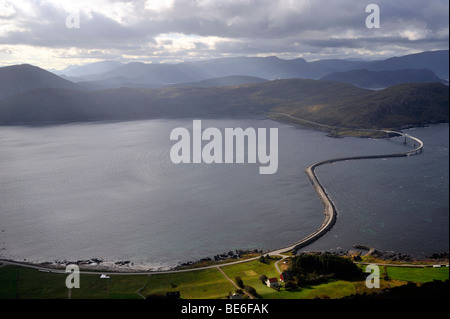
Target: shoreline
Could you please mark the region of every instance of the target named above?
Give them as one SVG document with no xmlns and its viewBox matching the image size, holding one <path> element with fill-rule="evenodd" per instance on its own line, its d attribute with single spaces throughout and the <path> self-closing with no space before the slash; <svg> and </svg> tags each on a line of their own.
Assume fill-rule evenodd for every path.
<svg viewBox="0 0 450 319">
<path fill-rule="evenodd" d="M 67 265 L 78 265 L 80 269 L 80 273 L 85 274 L 130 275 L 155 275 L 162 274 L 181 273 L 219 268 L 252 261 L 259 259 L 261 255 L 256 256 L 258 257 L 253 257 L 236 260 L 232 262 L 217 263 L 206 266 L 197 266 L 194 262 L 191 267 L 183 268 L 178 266 L 174 268 L 166 267 L 168 268 L 151 269 L 143 265 L 135 265 L 132 267 L 121 267 L 116 265 L 115 262 L 106 262 L 94 266 L 83 264 L 69 263 L 65 264 L 61 263 L 55 264 L 47 262 L 40 263 L 36 262 L 17 261 L 6 259 L 0 259 L 0 268 L 8 265 L 22 267 L 55 274 L 66 274 L 65 270 Z M 365 246 L 359 245 L 352 245 L 356 249 L 336 252 L 320 251 L 304 251 L 299 254 L 331 254 L 341 256 L 353 257 L 358 256 L 369 257 L 375 261 L 369 263 L 382 264 L 401 267 L 430 267 L 437 265 L 448 267 L 449 259 L 449 252 L 433 253 L 429 256 L 418 258 L 414 258 L 409 255 L 390 251 L 380 251 L 372 247 L 368 250 Z M 287 258 L 287 255 L 269 255 L 281 257 L 281 260 Z M 357 263 L 368 263 L 359 261 Z M 266 255 L 267 253 L 261 254 Z"/>
<path fill-rule="evenodd" d="M 404 137 L 406 142 L 407 137 L 415 142 L 413 144 L 418 143 L 418 147 L 405 152 L 390 154 L 347 157 L 324 160 L 310 165 L 305 171 L 324 207 L 324 219 L 321 225 L 316 231 L 293 244 L 279 249 L 263 252 L 267 255 L 277 256 L 293 250 L 294 255 L 301 249 L 307 246 L 327 233 L 334 225 L 337 219 L 337 213 L 335 205 L 320 182 L 314 170 L 323 165 L 344 161 L 382 158 L 405 157 L 422 153 L 424 145 L 421 140 L 412 136 L 401 132 L 384 130 L 376 130 L 390 137 L 392 134 Z M 134 263 L 128 261 L 122 262 L 111 262 L 93 258 L 87 261 L 79 261 L 84 269 L 101 272 L 105 271 L 121 273 L 142 273 L 146 272 L 159 273 L 176 272 L 183 264 L 179 263 L 179 265 L 174 267 L 158 267 L 156 271 L 144 265 L 134 265 Z M 52 270 L 59 270 L 62 265 L 68 261 L 60 262 L 42 262 L 38 263 L 28 262 L 23 262 L 12 260 L 6 260 L 0 259 L 0 263 L 18 264 L 34 268 L 46 268 Z M 258 258 L 258 257 L 241 260 L 238 259 L 233 262 L 220 264 L 221 267 L 233 263 L 249 261 Z M 189 271 L 218 267 L 216 266 L 193 268 Z"/>
</svg>

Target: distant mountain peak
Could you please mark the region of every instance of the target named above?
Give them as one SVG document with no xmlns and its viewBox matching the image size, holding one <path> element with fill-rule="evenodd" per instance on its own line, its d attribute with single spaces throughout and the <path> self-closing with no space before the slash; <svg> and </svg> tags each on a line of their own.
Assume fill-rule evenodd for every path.
<svg viewBox="0 0 450 319">
<path fill-rule="evenodd" d="M 39 67 L 28 64 L 19 64 L 21 65 L 16 65 L 0 68 L 0 100 L 7 97 L 20 93 L 38 88 L 55 88 L 76 89 L 80 89 L 76 84 L 60 77 Z"/>
<path fill-rule="evenodd" d="M 112 70 L 123 65 L 123 63 L 119 61 L 113 60 L 107 60 L 103 61 L 95 62 L 76 67 L 72 67 L 68 69 L 57 72 L 59 74 L 63 74 L 68 77 L 82 77 L 105 72 Z"/>
</svg>

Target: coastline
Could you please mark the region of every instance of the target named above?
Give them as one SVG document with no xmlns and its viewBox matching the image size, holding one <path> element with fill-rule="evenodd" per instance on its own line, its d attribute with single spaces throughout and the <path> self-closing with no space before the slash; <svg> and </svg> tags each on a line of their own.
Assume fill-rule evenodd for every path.
<svg viewBox="0 0 450 319">
<path fill-rule="evenodd" d="M 321 225 L 316 231 L 297 242 L 289 246 L 266 252 L 263 254 L 278 255 L 291 251 L 297 252 L 318 239 L 330 230 L 335 224 L 337 217 L 337 212 L 334 204 L 324 188 L 321 184 L 315 172 L 316 168 L 322 165 L 343 161 L 380 158 L 403 157 L 418 154 L 423 150 L 423 142 L 412 136 L 400 132 L 379 130 L 390 137 L 394 134 L 410 138 L 420 145 L 412 150 L 406 152 L 391 154 L 379 155 L 350 157 L 331 159 L 315 163 L 308 167 L 305 171 L 309 178 L 316 192 L 324 207 L 324 219 Z M 158 267 L 154 269 L 149 268 L 148 265 L 135 265 L 129 262 L 114 262 L 93 260 L 86 261 L 82 261 L 81 265 L 85 269 L 96 271 L 108 271 L 124 273 L 136 273 L 151 272 L 153 273 L 172 272 L 176 271 L 181 265 L 174 267 Z M 36 267 L 42 268 L 46 267 L 53 270 L 60 269 L 61 266 L 66 265 L 66 261 L 53 263 L 49 262 L 40 263 L 26 262 L 22 262 L 11 260 L 4 260 L 4 262 L 9 263 L 21 264 L 25 266 Z M 232 263 L 250 261 L 259 257 L 235 261 Z M 209 268 L 209 266 L 192 269 L 190 270 L 199 270 Z M 224 266 L 231 263 L 220 263 L 220 266 Z"/>
</svg>

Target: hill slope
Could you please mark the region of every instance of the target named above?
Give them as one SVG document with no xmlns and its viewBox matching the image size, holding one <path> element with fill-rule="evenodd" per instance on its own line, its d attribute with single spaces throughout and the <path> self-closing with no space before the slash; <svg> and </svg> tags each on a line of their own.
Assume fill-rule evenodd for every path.
<svg viewBox="0 0 450 319">
<path fill-rule="evenodd" d="M 212 87 L 229 86 L 246 84 L 261 83 L 267 81 L 267 80 L 260 78 L 248 76 L 229 76 L 225 77 L 208 79 L 196 82 L 188 82 L 171 84 L 165 85 L 161 84 L 137 82 L 131 82 L 127 78 L 121 77 L 110 78 L 105 80 L 92 81 L 86 82 L 77 82 L 77 85 L 86 89 L 93 90 L 103 90 L 120 88 L 124 87 L 133 88 L 142 88 L 155 89 L 167 87 Z"/>
<path fill-rule="evenodd" d="M 338 72 L 330 74 L 322 78 L 321 80 L 343 82 L 366 88 L 383 88 L 399 84 L 408 83 L 417 83 L 434 82 L 443 83 L 445 82 L 436 76 L 433 71 L 425 69 L 421 70 L 407 69 L 405 70 L 383 71 L 355 70 L 344 72 Z"/>
<path fill-rule="evenodd" d="M 248 76 L 228 76 L 226 77 L 214 78 L 196 82 L 181 83 L 169 85 L 169 87 L 200 87 L 204 88 L 211 87 L 236 86 L 236 85 L 251 84 L 267 82 L 268 80 L 256 77 Z"/>
<path fill-rule="evenodd" d="M 374 71 L 392 70 L 411 69 L 431 69 L 438 77 L 446 79 L 449 77 L 449 50 L 440 50 L 438 51 L 430 51 L 414 54 L 399 57 L 395 57 L 384 60 L 363 63 L 359 65 L 354 66 L 353 69 L 366 69 Z"/>
<path fill-rule="evenodd" d="M 425 124 L 449 122 L 449 90 L 448 86 L 438 83 L 417 83 L 396 85 L 380 91 L 370 91 L 358 96 L 347 96 L 330 100 L 324 103 L 311 103 L 295 102 L 274 109 L 278 112 L 284 112 L 300 118 L 327 125 L 352 128 L 398 128 L 408 126 L 420 126 Z"/>
<path fill-rule="evenodd" d="M 0 124 L 21 123 L 82 121 L 99 120 L 123 120 L 157 118 L 230 116 L 234 117 L 262 115 L 268 112 L 282 112 L 323 124 L 350 127 L 379 128 L 388 128 L 409 125 L 419 125 L 432 122 L 448 122 L 449 87 L 445 85 L 437 83 L 405 84 L 374 92 L 343 83 L 311 80 L 291 79 L 228 87 L 198 88 L 176 88 L 154 89 L 123 88 L 101 91 L 81 91 L 62 89 L 38 89 L 13 96 L 0 102 Z"/>
<path fill-rule="evenodd" d="M 50 72 L 34 66 L 26 64 L 21 65 L 9 66 L 0 68 L 0 100 L 6 97 L 38 88 L 53 88 L 76 89 L 80 89 L 76 84 L 62 78 Z"/>
</svg>

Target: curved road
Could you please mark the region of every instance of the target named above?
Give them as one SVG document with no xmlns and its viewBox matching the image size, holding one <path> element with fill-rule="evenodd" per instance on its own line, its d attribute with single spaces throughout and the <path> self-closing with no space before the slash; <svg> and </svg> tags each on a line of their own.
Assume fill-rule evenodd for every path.
<svg viewBox="0 0 450 319">
<path fill-rule="evenodd" d="M 405 157 L 417 154 L 423 151 L 423 142 L 417 138 L 397 131 L 381 130 L 361 130 L 364 131 L 383 132 L 387 134 L 394 134 L 411 139 L 418 144 L 416 148 L 405 152 L 381 155 L 363 156 L 348 157 L 332 159 L 316 163 L 308 167 L 305 171 L 318 195 L 324 207 L 324 220 L 322 224 L 316 231 L 294 244 L 286 247 L 265 253 L 271 256 L 281 256 L 282 258 L 274 264 L 279 273 L 281 273 L 278 263 L 288 257 L 282 254 L 292 250 L 296 251 L 310 244 L 322 236 L 332 228 L 336 220 L 336 211 L 335 206 L 318 179 L 315 170 L 317 167 L 342 161 L 384 158 Z M 111 272 L 93 271 L 79 271 L 83 274 L 98 274 L 102 273 L 112 275 L 146 275 L 159 274 L 178 273 L 196 271 L 217 268 L 221 271 L 220 267 L 238 264 L 258 259 L 260 256 L 252 258 L 223 264 L 182 270 L 154 271 L 141 271 L 121 272 L 115 271 Z M 65 273 L 63 270 L 31 264 L 4 260 L 0 260 L 0 263 L 21 266 L 54 273 Z M 312 124 L 328 127 L 328 126 L 294 117 L 288 114 L 280 113 L 275 114 L 282 115 L 301 121 L 308 122 Z"/>
</svg>

